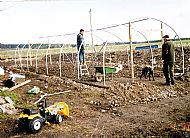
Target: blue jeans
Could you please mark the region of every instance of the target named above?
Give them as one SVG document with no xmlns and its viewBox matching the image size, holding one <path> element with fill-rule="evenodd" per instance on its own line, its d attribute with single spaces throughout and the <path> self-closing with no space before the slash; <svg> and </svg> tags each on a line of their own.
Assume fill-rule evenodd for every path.
<svg viewBox="0 0 190 138">
<path fill-rule="evenodd" d="M 80 50 L 79 55 L 79 61 L 84 63 L 85 61 L 85 59 L 84 54 L 85 56 L 84 50 Z"/>
</svg>

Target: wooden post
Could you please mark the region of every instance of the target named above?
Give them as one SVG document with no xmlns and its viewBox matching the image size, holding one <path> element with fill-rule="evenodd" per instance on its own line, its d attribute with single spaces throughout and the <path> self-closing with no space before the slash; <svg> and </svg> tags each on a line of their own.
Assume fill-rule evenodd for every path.
<svg viewBox="0 0 190 138">
<path fill-rule="evenodd" d="M 52 66 L 52 62 L 51 51 L 52 53 L 51 49 L 51 45 L 48 39 L 49 47 L 48 55 L 49 54 L 50 63 Z"/>
<path fill-rule="evenodd" d="M 60 73 L 60 77 L 62 77 L 62 65 L 61 62 L 62 64 L 61 58 L 62 60 L 61 56 L 64 56 L 63 50 L 64 46 L 64 44 L 63 44 L 60 51 L 59 60 L 59 65 Z M 64 60 L 64 59 L 63 58 L 63 60 Z"/>
<path fill-rule="evenodd" d="M 129 38 L 130 46 L 130 50 L 131 64 L 131 74 L 132 82 L 134 82 L 134 74 L 133 61 L 133 53 L 132 40 L 131 27 L 131 22 L 129 22 Z"/>
<path fill-rule="evenodd" d="M 91 8 L 89 12 L 90 16 L 90 23 L 91 37 L 91 44 L 93 49 L 92 53 L 95 52 L 96 52 L 94 45 L 93 39 L 92 26 L 92 21 Z"/>
<path fill-rule="evenodd" d="M 30 66 L 32 66 L 32 58 L 31 54 L 32 50 L 31 52 L 31 46 L 29 42 L 28 41 L 29 45 L 29 56 L 30 62 Z"/>
<path fill-rule="evenodd" d="M 130 65 L 130 63 L 129 65 L 130 60 L 129 47 L 127 45 L 127 63 L 128 61 L 127 65 L 128 63 L 128 69 Z"/>
<path fill-rule="evenodd" d="M 21 71 L 22 69 L 22 57 L 20 48 L 18 46 L 18 52 L 20 64 Z"/>
<path fill-rule="evenodd" d="M 161 23 L 161 41 L 163 44 L 163 38 L 162 40 L 163 34 L 163 23 Z"/>
<path fill-rule="evenodd" d="M 103 80 L 104 78 L 103 83 L 104 87 L 106 85 L 105 81 L 106 77 L 105 64 L 105 54 L 107 43 L 107 41 L 106 41 L 104 46 L 103 49 Z"/>
</svg>

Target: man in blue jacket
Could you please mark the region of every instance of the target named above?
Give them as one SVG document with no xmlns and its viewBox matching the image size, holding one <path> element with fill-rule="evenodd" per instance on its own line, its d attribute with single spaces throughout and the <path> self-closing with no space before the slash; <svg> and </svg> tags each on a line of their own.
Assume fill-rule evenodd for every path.
<svg viewBox="0 0 190 138">
<path fill-rule="evenodd" d="M 84 65 L 85 61 L 84 53 L 85 55 L 84 50 L 84 36 L 83 38 L 84 30 L 82 29 L 80 29 L 80 32 L 77 36 L 77 49 L 79 52 L 79 60 L 80 64 L 83 63 Z"/>
</svg>

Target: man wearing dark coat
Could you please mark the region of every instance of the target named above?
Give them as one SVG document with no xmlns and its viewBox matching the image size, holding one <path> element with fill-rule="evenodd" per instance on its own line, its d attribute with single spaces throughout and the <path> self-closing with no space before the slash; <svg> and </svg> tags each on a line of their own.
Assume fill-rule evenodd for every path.
<svg viewBox="0 0 190 138">
<path fill-rule="evenodd" d="M 174 85 L 174 59 L 175 61 L 174 56 L 174 45 L 170 39 L 169 41 L 169 35 L 166 35 L 162 37 L 164 41 L 163 45 L 162 46 L 162 59 L 163 67 L 163 71 L 166 81 L 166 83 L 164 84 L 169 85 Z"/>
<path fill-rule="evenodd" d="M 77 49 L 79 52 L 79 60 L 80 64 L 83 63 L 84 65 L 85 61 L 84 53 L 85 55 L 84 50 L 84 39 L 83 35 L 84 31 L 83 29 L 80 29 L 80 32 L 77 36 Z"/>
</svg>

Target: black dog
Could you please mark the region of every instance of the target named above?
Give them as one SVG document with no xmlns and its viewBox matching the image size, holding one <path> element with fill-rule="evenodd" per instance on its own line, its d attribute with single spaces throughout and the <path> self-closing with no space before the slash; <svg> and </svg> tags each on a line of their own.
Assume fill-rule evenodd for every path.
<svg viewBox="0 0 190 138">
<path fill-rule="evenodd" d="M 13 78 L 9 78 L 8 80 L 3 81 L 5 87 L 11 88 L 11 87 L 15 86 L 15 82 L 11 79 Z"/>
<path fill-rule="evenodd" d="M 147 80 L 147 74 L 149 77 L 149 81 L 151 81 L 151 75 L 152 77 L 154 82 L 154 69 L 151 67 L 147 67 L 147 66 L 143 68 L 142 73 L 140 77 L 140 79 L 144 76 Z"/>
</svg>

